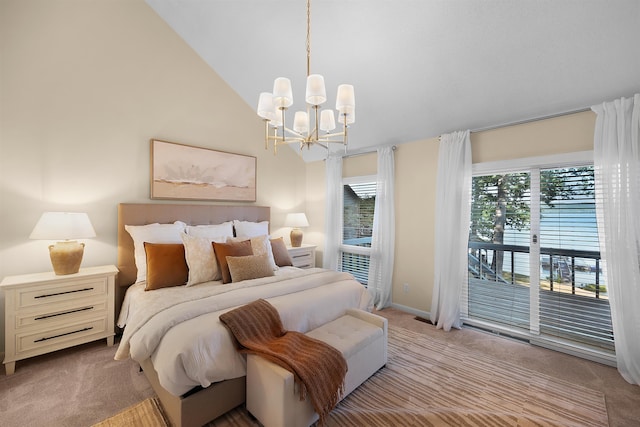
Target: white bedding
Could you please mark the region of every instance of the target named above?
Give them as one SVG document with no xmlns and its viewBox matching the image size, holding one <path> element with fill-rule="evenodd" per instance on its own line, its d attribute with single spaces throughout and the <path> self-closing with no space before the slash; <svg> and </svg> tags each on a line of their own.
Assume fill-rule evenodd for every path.
<svg viewBox="0 0 640 427">
<path fill-rule="evenodd" d="M 172 394 L 179 396 L 197 386 L 206 387 L 215 382 L 240 377 L 246 374 L 245 358 L 235 350 L 231 336 L 219 319 L 219 314 L 260 298 L 266 299 L 278 309 L 285 329 L 306 332 L 341 316 L 348 307 L 372 311 L 372 299 L 368 291 L 349 274 L 316 268 L 304 270 L 293 268 L 282 268 L 276 272 L 276 276 L 222 285 L 218 282 L 210 282 L 190 287 L 176 287 L 144 292 L 144 283 L 133 285 L 128 289 L 117 325 L 125 328 L 115 359 L 132 358 L 140 363 L 150 357 L 158 374 L 161 385 Z"/>
</svg>

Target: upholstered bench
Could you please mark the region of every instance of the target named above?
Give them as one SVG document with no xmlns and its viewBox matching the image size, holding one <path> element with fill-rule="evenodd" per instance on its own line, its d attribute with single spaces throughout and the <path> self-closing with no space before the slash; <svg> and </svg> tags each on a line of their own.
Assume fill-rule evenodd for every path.
<svg viewBox="0 0 640 427">
<path fill-rule="evenodd" d="M 387 363 L 387 319 L 361 310 L 349 309 L 343 316 L 307 333 L 311 337 L 323 341 L 339 350 L 347 360 L 348 370 L 345 379 L 345 389 L 343 397 L 346 396 Z M 246 408 L 265 427 L 290 427 L 309 426 L 319 418 L 314 411 L 308 400 L 301 401 L 291 372 L 256 355 L 249 354 L 247 358 L 246 393 Z"/>
</svg>

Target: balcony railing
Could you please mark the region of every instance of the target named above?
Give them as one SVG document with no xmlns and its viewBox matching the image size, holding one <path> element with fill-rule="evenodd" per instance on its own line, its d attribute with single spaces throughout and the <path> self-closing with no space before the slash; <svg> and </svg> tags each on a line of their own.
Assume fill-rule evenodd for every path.
<svg viewBox="0 0 640 427">
<path fill-rule="evenodd" d="M 592 286 L 595 298 L 600 298 L 603 293 L 601 287 L 601 256 L 599 251 L 590 251 L 548 248 L 540 247 L 541 267 L 549 269 L 549 291 L 560 290 L 556 285 L 563 285 L 570 284 L 571 294 L 576 294 L 576 271 L 582 271 L 593 273 L 594 279 Z M 474 277 L 489 280 L 500 281 L 506 283 L 516 283 L 517 268 L 514 257 L 516 253 L 529 253 L 529 247 L 514 245 L 506 245 L 483 242 L 469 242 L 469 271 Z M 497 275 L 488 261 L 490 251 L 494 257 L 501 252 L 508 256 L 508 274 Z M 592 263 L 585 261 L 592 259 Z"/>
<path fill-rule="evenodd" d="M 601 257 L 599 252 L 592 251 L 540 248 L 541 276 L 539 285 L 539 319 L 540 333 L 573 341 L 613 352 L 614 346 L 610 309 L 605 286 L 602 282 Z M 524 246 L 495 244 L 482 242 L 469 242 L 468 265 L 469 274 L 468 305 L 468 317 L 528 330 L 530 319 L 530 297 L 529 248 Z M 497 275 L 492 266 L 502 254 L 502 270 Z"/>
</svg>

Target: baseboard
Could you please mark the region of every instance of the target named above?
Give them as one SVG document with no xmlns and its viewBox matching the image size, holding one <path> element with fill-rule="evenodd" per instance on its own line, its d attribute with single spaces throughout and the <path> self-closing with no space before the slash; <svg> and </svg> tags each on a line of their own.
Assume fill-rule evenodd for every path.
<svg viewBox="0 0 640 427">
<path fill-rule="evenodd" d="M 409 313 L 416 316 L 429 320 L 430 318 L 430 313 L 422 310 L 418 310 L 411 307 L 406 306 L 394 303 L 393 304 L 392 302 L 391 307 L 398 310 Z"/>
</svg>

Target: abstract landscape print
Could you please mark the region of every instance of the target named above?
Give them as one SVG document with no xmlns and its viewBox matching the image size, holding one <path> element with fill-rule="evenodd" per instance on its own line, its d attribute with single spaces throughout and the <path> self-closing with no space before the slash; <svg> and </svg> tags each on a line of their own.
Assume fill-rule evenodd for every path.
<svg viewBox="0 0 640 427">
<path fill-rule="evenodd" d="M 180 199 L 203 200 L 232 201 L 245 201 L 252 202 L 256 200 L 256 157 L 249 156 L 151 139 L 151 199 Z"/>
</svg>

